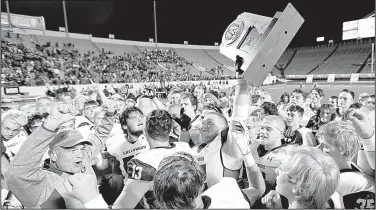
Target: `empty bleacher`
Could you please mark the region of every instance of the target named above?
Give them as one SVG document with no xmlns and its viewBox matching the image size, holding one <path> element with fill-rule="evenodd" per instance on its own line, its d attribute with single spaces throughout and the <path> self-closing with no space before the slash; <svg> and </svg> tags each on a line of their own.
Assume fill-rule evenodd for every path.
<svg viewBox="0 0 376 210">
<path fill-rule="evenodd" d="M 204 50 L 198 49 L 190 49 L 174 48 L 175 52 L 179 54 L 181 56 L 185 58 L 188 62 L 192 62 L 200 65 L 208 70 L 213 69 L 211 68 L 216 68 L 217 66 L 221 66 L 221 64 L 211 58 Z"/>
<path fill-rule="evenodd" d="M 304 75 L 308 73 L 317 66 L 321 64 L 333 51 L 335 48 L 334 46 L 332 47 L 319 47 L 311 49 L 298 49 L 296 53 L 296 54 L 287 68 L 286 67 L 285 74 L 288 75 Z"/>
<path fill-rule="evenodd" d="M 286 66 L 294 54 L 295 50 L 293 49 L 287 49 L 281 56 L 279 60 L 278 59 L 276 66 L 277 64 L 278 68 L 286 68 Z M 272 73 L 277 76 L 280 77 L 281 77 L 281 74 L 279 70 L 274 66 L 272 70 Z"/>
<path fill-rule="evenodd" d="M 235 72 L 230 70 L 226 67 L 225 66 L 232 67 L 234 66 L 234 61 L 233 61 L 220 53 L 219 50 L 206 50 L 204 51 L 214 59 L 223 65 L 226 65 L 221 68 L 225 71 L 223 72 L 225 76 L 234 76 L 235 74 Z"/>
<path fill-rule="evenodd" d="M 337 50 L 326 62 L 322 64 L 322 67 L 317 69 L 313 74 L 326 74 L 330 73 L 339 74 L 345 74 L 356 73 L 367 57 L 371 51 L 371 44 L 353 44 L 349 45 L 339 46 Z"/>
</svg>

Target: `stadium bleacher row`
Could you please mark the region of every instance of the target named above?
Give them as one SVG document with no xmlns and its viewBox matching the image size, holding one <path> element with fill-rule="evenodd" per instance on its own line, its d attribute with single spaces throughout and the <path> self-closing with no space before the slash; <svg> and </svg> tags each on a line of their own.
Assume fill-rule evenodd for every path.
<svg viewBox="0 0 376 210">
<path fill-rule="evenodd" d="M 339 43 L 328 46 L 322 46 L 295 48 L 288 48 L 282 55 L 273 69 L 272 74 L 282 78 L 281 71 L 284 71 L 284 75 L 332 74 L 370 73 L 371 69 L 370 66 L 371 48 L 372 39 L 362 41 L 364 43 Z M 129 53 L 137 53 L 141 54 L 147 50 L 154 50 L 157 48 L 143 46 L 127 45 L 93 42 L 90 40 L 61 37 L 57 37 L 38 35 L 17 34 L 11 33 L 9 38 L 5 33 L 1 38 L 9 42 L 22 44 L 28 48 L 35 49 L 37 44 L 42 45 L 49 42 L 53 45 L 56 43 L 70 43 L 82 54 L 93 52 L 96 56 L 103 52 L 111 51 L 113 55 L 123 55 Z M 218 52 L 220 50 L 202 49 L 176 48 L 158 48 L 164 50 L 170 50 L 184 59 L 190 64 L 189 73 L 209 78 L 214 76 L 214 69 L 221 69 L 217 72 L 222 76 L 233 76 L 235 75 L 231 68 L 234 62 Z M 154 68 L 159 69 L 164 69 L 169 66 L 161 62 Z M 174 65 L 174 69 L 179 72 L 184 71 L 185 66 Z"/>
</svg>

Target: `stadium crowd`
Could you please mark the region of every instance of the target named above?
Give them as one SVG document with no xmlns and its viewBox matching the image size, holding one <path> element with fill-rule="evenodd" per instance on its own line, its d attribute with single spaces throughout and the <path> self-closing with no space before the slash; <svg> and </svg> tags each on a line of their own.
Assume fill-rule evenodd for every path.
<svg viewBox="0 0 376 210">
<path fill-rule="evenodd" d="M 26 45 L 20 40 L 17 42 L 13 42 L 5 37 L 1 43 L 2 56 L 1 67 L 1 79 L 2 85 L 17 86 L 36 86 L 66 84 L 90 84 L 89 79 L 97 83 L 128 83 L 149 82 L 172 81 L 191 81 L 221 79 L 230 78 L 223 76 L 209 77 L 202 74 L 192 74 L 190 70 L 193 65 L 171 50 L 163 50 L 157 49 L 153 50 L 147 49 L 139 53 L 124 53 L 124 55 L 115 55 L 110 51 L 106 51 L 102 49 L 101 53 L 89 52 L 81 54 L 73 44 L 69 43 L 54 43 L 38 44 L 33 41 L 32 47 Z M 168 68 L 162 67 L 168 63 Z"/>
<path fill-rule="evenodd" d="M 375 208 L 375 125 L 375 95 L 361 94 L 357 98 L 351 90 L 345 89 L 324 102 L 324 91 L 315 85 L 308 93 L 299 88 L 276 99 L 260 87 L 253 87 L 241 78 L 228 92 L 209 88 L 207 84 L 154 87 L 148 86 L 137 92 L 129 92 L 129 87 L 115 89 L 110 86 L 102 90 L 95 82 L 90 88 L 75 92 L 68 86 L 63 86 L 56 90 L 48 90 L 45 96 L 38 99 L 35 106 L 25 105 L 2 112 L 1 123 L 2 144 L 1 149 L 2 206 L 6 208 L 194 208 L 337 208 Z M 53 67 L 44 66 L 49 59 L 42 58 L 35 60 L 33 69 L 41 79 L 46 71 L 37 71 L 36 66 L 45 70 Z M 158 88 L 168 92 L 166 99 L 157 96 Z M 74 62 L 75 51 L 70 51 L 68 62 Z M 160 52 L 167 60 L 175 62 L 178 56 L 169 57 Z M 19 64 L 28 66 L 32 62 L 28 60 Z M 34 51 L 33 56 L 41 55 L 39 51 Z M 14 52 L 4 56 L 18 55 Z M 97 57 L 98 64 L 104 61 Z M 68 46 L 59 49 L 72 49 Z M 27 50 L 20 54 L 25 56 Z"/>
</svg>

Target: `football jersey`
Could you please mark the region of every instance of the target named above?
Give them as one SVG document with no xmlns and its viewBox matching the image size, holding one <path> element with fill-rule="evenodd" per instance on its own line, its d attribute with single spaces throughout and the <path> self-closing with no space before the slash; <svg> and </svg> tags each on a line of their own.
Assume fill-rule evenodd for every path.
<svg viewBox="0 0 376 210">
<path fill-rule="evenodd" d="M 297 130 L 292 131 L 291 129 L 287 128 L 285 132 L 284 131 L 284 136 L 281 140 L 282 145 L 287 145 L 291 144 L 302 145 L 303 143 L 303 138 L 300 132 Z"/>
<path fill-rule="evenodd" d="M 343 203 L 346 209 L 375 209 L 375 182 L 374 178 L 364 174 L 355 166 L 353 164 L 352 169 L 345 169 L 340 171 L 340 181 L 339 185 L 336 190 L 343 198 Z"/>
<path fill-rule="evenodd" d="M 229 128 L 227 127 L 211 142 L 207 144 L 201 144 L 200 146 L 196 146 L 192 148 L 194 152 L 195 156 L 199 163 L 201 165 L 207 176 L 206 181 L 207 186 L 210 187 L 219 182 L 224 176 L 225 169 L 236 171 L 241 169 L 243 160 L 244 159 L 240 151 L 237 147 L 235 140 L 229 133 Z"/>
<path fill-rule="evenodd" d="M 156 173 L 159 167 L 160 162 L 167 156 L 172 155 L 178 152 L 185 152 L 191 154 L 193 153 L 188 143 L 182 142 L 176 142 L 172 143 L 171 142 L 169 147 L 160 147 L 154 148 L 144 152 L 140 153 L 133 158 L 128 162 L 126 170 L 128 175 L 128 178 L 142 182 L 150 182 L 150 188 L 148 192 L 144 196 L 141 200 L 138 206 L 141 207 L 150 209 L 157 208 L 158 205 L 156 204 L 155 199 L 153 193 L 153 180 Z M 137 190 L 136 188 L 131 190 Z"/>
<path fill-rule="evenodd" d="M 138 154 L 142 152 L 146 151 L 150 149 L 149 144 L 147 140 L 144 135 L 139 136 L 139 137 L 136 141 L 132 143 L 127 140 L 126 139 L 124 135 L 125 134 L 118 134 L 109 138 L 106 142 L 106 146 L 107 150 L 111 156 L 115 157 L 119 162 L 118 164 L 114 163 L 117 169 L 118 165 L 120 162 L 120 167 L 121 173 L 122 171 L 123 176 L 127 177 L 126 174 L 127 174 L 124 168 L 126 168 L 129 161 Z"/>
<path fill-rule="evenodd" d="M 247 199 L 238 186 L 236 180 L 232 178 L 228 177 L 224 177 L 217 183 L 211 187 L 201 194 L 204 205 L 204 209 L 220 209 L 224 208 L 241 209 L 250 209 L 250 205 Z"/>
<path fill-rule="evenodd" d="M 275 171 L 279 166 L 281 164 L 281 160 L 286 156 L 280 154 L 280 149 L 288 145 L 281 145 L 283 146 L 276 147 L 269 151 L 265 151 L 260 152 L 259 157 L 256 161 L 256 162 L 259 167 L 265 181 L 266 185 L 270 188 L 275 184 L 276 180 L 276 175 Z M 260 145 L 260 147 L 264 146 Z"/>
</svg>

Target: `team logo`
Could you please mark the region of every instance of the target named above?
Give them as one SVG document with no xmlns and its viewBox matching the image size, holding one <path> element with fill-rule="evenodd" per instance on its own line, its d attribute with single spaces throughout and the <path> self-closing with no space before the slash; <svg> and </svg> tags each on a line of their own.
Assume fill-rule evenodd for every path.
<svg viewBox="0 0 376 210">
<path fill-rule="evenodd" d="M 234 20 L 236 21 L 232 22 L 226 30 L 224 34 L 223 39 L 222 41 L 225 46 L 228 46 L 235 42 L 240 36 L 242 33 L 244 29 L 244 22 L 241 20 Z"/>
</svg>

